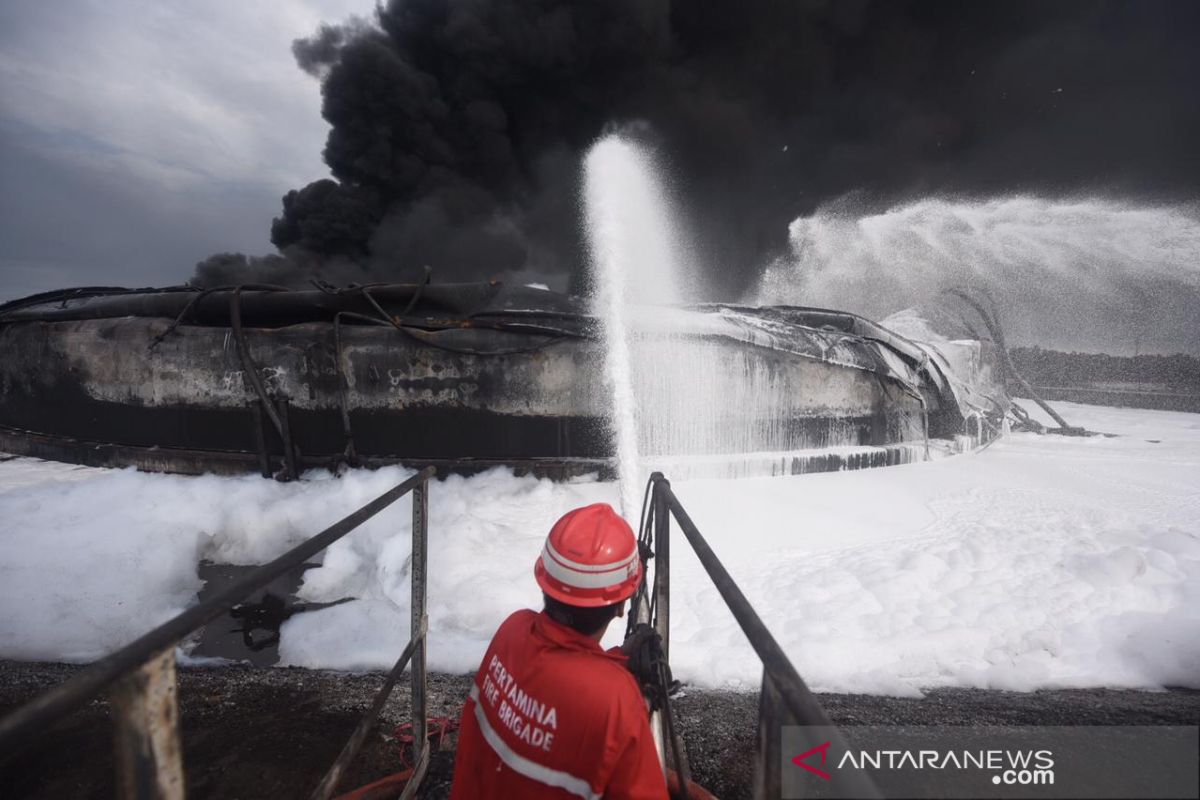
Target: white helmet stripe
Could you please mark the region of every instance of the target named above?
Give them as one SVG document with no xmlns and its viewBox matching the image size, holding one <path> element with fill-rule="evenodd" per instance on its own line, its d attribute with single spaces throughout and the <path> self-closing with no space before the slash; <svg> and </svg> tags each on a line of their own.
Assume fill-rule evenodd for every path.
<svg viewBox="0 0 1200 800">
<path fill-rule="evenodd" d="M 556 560 L 547 547 L 542 553 L 542 563 L 548 575 L 567 586 L 582 589 L 600 589 L 618 586 L 635 573 L 637 569 L 636 553 L 623 562 L 606 567 L 604 572 L 589 571 L 582 572 L 563 565 Z"/>
<path fill-rule="evenodd" d="M 637 553 L 636 547 L 631 551 L 630 555 L 615 562 L 598 565 L 589 565 L 573 561 L 565 557 L 554 548 L 551 542 L 547 539 L 545 549 L 551 557 L 560 564 L 572 570 L 579 572 L 607 572 L 626 567 L 630 561 L 636 557 Z"/>
</svg>

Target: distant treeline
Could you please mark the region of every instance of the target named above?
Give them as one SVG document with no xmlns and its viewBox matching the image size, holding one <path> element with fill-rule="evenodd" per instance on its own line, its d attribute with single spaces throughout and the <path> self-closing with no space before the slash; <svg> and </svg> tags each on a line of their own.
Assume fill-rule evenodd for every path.
<svg viewBox="0 0 1200 800">
<path fill-rule="evenodd" d="M 1200 393 L 1200 359 L 1182 354 L 1123 357 L 1100 354 L 1068 353 L 1035 347 L 1029 348 L 1013 348 L 1010 353 L 1015 366 L 1025 379 L 1035 386 L 1069 386 L 1085 387 L 1103 383 L 1157 384 L 1165 390 L 1190 393 Z"/>
</svg>

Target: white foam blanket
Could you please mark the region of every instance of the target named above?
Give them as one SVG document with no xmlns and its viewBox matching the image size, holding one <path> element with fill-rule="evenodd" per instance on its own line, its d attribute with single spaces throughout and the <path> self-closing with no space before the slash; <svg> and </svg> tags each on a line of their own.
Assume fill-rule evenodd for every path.
<svg viewBox="0 0 1200 800">
<path fill-rule="evenodd" d="M 1200 687 L 1200 415 L 1063 405 L 1060 410 L 1072 423 L 1119 434 L 1119 438 L 1074 439 L 1014 433 L 980 453 L 887 469 L 778 478 L 694 481 L 674 485 L 685 506 L 804 677 L 815 689 L 908 695 L 940 685 L 1030 690 L 1043 687 Z M 256 477 L 233 478 L 160 476 L 16 459 L 0 465 L 0 658 L 87 661 L 112 650 L 195 601 L 199 559 L 246 564 L 266 561 L 405 478 L 398 468 L 279 484 Z M 473 670 L 496 626 L 512 609 L 540 602 L 531 567 L 552 520 L 573 506 L 599 500 L 618 502 L 615 484 L 592 481 L 557 484 L 495 470 L 473 478 L 450 478 L 432 486 L 430 504 L 430 661 L 434 670 Z M 408 637 L 409 503 L 404 500 L 329 550 L 322 567 L 308 571 L 300 596 L 318 602 L 353 596 L 356 601 L 294 617 L 283 627 L 281 653 L 285 664 L 350 669 L 389 667 Z M 761 667 L 723 603 L 677 533 L 673 577 L 672 657 L 678 678 L 704 686 L 758 687 Z"/>
</svg>

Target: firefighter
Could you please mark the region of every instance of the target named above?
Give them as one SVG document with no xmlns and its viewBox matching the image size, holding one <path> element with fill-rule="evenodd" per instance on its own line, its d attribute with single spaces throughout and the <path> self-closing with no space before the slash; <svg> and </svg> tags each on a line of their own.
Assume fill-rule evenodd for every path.
<svg viewBox="0 0 1200 800">
<path fill-rule="evenodd" d="M 451 796 L 452 800 L 483 798 L 667 798 L 666 779 L 652 738 L 646 701 L 619 648 L 606 651 L 598 645 L 612 620 L 624 614 L 625 603 L 635 592 L 643 569 L 631 527 L 607 504 L 599 503 L 569 511 L 554 525 L 533 570 L 544 597 L 544 611 L 517 610 L 502 623 L 485 654 L 463 710 Z"/>
</svg>

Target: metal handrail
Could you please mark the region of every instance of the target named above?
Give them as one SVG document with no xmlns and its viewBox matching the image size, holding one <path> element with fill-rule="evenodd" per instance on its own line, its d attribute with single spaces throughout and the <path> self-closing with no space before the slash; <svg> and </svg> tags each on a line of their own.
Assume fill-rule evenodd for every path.
<svg viewBox="0 0 1200 800">
<path fill-rule="evenodd" d="M 99 661 L 0 720 L 0 758 L 16 752 L 61 719 L 116 683 L 114 698 L 126 696 L 131 685 L 140 699 L 131 703 L 121 702 L 119 717 L 133 706 L 148 706 L 150 693 L 157 692 L 170 707 L 158 712 L 169 720 L 167 756 L 178 761 L 174 675 L 174 648 L 178 642 L 202 626 L 226 613 L 246 596 L 308 560 L 404 496 L 413 493 L 413 579 L 412 638 L 409 644 L 413 663 L 414 755 L 427 762 L 426 744 L 425 607 L 427 532 L 427 483 L 437 472 L 428 466 L 396 486 L 274 560 L 262 566 Z M 129 796 L 182 796 L 182 786 L 168 792 L 146 780 L 146 751 L 157 749 L 149 740 L 163 735 L 163 731 L 148 731 L 148 726 L 117 718 L 118 732 L 128 727 L 141 739 L 130 746 L 142 752 L 131 759 L 135 775 L 122 776 L 121 785 Z M 414 773 L 413 789 L 420 778 Z M 118 758 L 119 768 L 126 759 Z"/>
<path fill-rule="evenodd" d="M 779 739 L 770 729 L 787 723 L 828 728 L 831 741 L 844 749 L 845 742 L 782 649 L 706 541 L 670 487 L 670 482 L 660 473 L 656 472 L 651 476 L 655 545 L 655 603 L 657 607 L 656 629 L 663 638 L 664 653 L 669 646 L 669 622 L 670 516 L 674 517 L 687 540 L 763 664 L 763 697 L 760 706 L 760 754 L 766 761 L 762 766 L 757 796 L 778 797 L 780 764 L 778 751 L 769 745 Z M 857 772 L 848 772 L 839 777 L 840 789 L 855 797 L 876 798 L 882 796 L 870 778 Z M 768 698 L 781 700 L 791 720 L 780 717 Z"/>
</svg>

